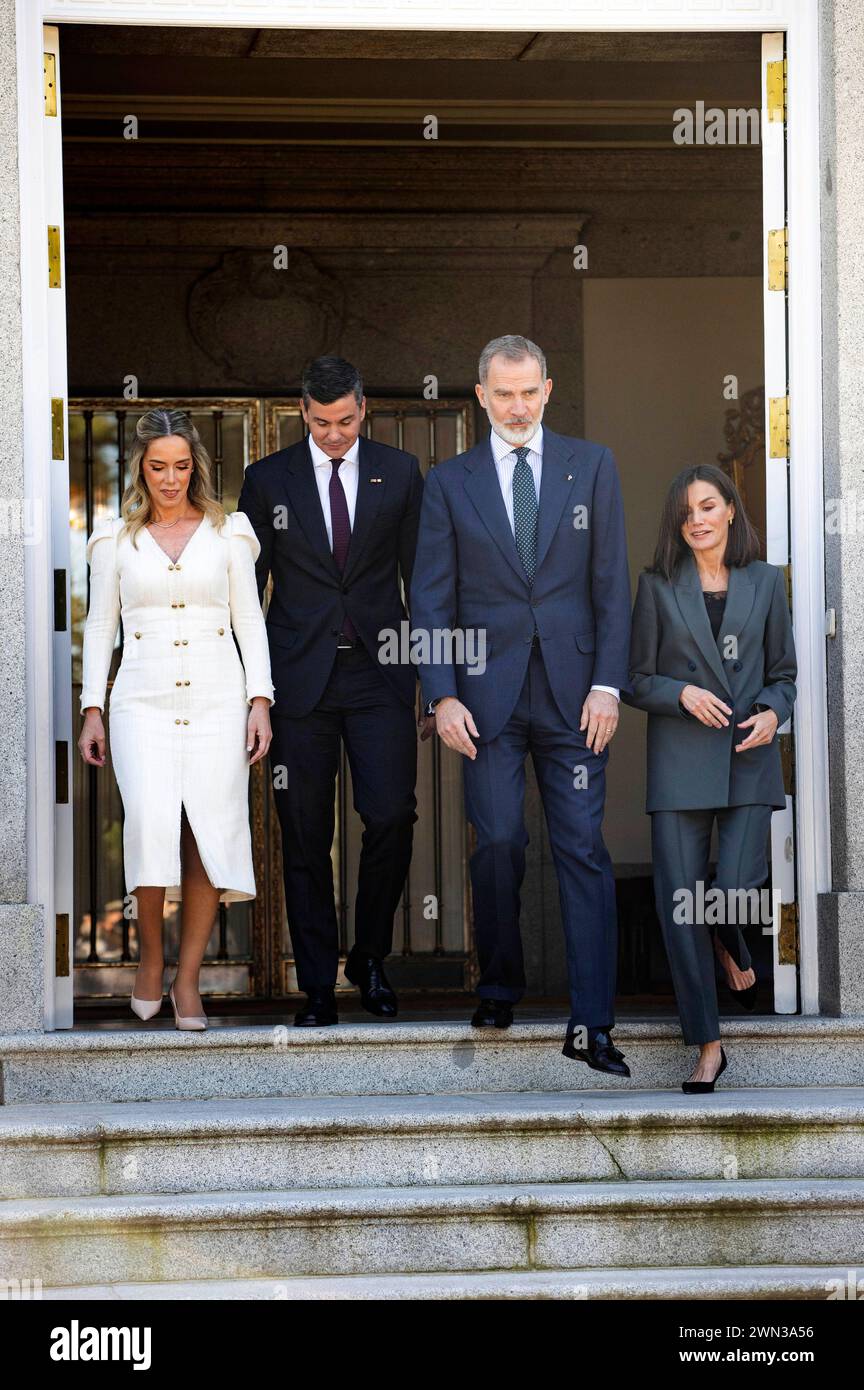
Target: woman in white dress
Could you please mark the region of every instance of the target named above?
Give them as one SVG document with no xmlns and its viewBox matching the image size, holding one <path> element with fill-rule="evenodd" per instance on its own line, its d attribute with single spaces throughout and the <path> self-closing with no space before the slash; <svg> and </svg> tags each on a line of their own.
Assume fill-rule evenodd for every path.
<svg viewBox="0 0 864 1390">
<path fill-rule="evenodd" d="M 123 620 L 123 654 L 110 697 L 109 726 L 113 764 L 124 808 L 123 850 L 126 890 L 134 901 L 141 947 L 131 1004 L 139 1018 L 152 1018 L 161 1008 L 164 967 L 162 930 L 164 899 L 182 899 L 182 926 L 177 972 L 169 992 L 178 1028 L 206 1028 L 199 991 L 200 969 L 219 903 L 256 897 L 248 811 L 248 768 L 266 754 L 271 738 L 269 710 L 274 701 L 265 625 L 257 590 L 254 563 L 260 547 L 249 520 L 242 511 L 226 515 L 213 490 L 210 459 L 190 418 L 181 411 L 156 409 L 141 416 L 129 460 L 130 480 L 117 517 L 98 521 L 86 547 L 91 570 L 90 604 L 83 638 L 82 730 L 78 746 L 86 763 L 105 765 L 104 709 L 107 680 L 119 619 Z"/>
</svg>

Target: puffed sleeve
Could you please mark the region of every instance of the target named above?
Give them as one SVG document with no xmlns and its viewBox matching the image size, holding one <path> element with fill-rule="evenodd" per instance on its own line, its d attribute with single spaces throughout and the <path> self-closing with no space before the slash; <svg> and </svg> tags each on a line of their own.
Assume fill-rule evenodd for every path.
<svg viewBox="0 0 864 1390">
<path fill-rule="evenodd" d="M 116 541 L 117 521 L 112 517 L 104 517 L 97 522 L 86 546 L 87 559 L 90 566 L 90 602 L 83 635 L 82 656 L 82 688 L 80 706 L 82 714 L 89 706 L 104 711 L 107 681 L 120 618 L 120 585 L 116 557 Z"/>
<path fill-rule="evenodd" d="M 247 704 L 251 704 L 253 697 L 265 696 L 272 706 L 274 702 L 274 688 L 271 680 L 269 650 L 265 623 L 258 592 L 255 570 L 255 562 L 260 552 L 260 545 L 248 516 L 244 512 L 236 511 L 228 516 L 229 533 L 229 604 L 233 629 L 239 645 L 246 677 Z"/>
</svg>

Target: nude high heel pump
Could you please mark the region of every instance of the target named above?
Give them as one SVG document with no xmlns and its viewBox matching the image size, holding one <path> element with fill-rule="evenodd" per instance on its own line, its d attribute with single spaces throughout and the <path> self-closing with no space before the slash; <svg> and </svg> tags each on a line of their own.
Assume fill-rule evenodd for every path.
<svg viewBox="0 0 864 1390">
<path fill-rule="evenodd" d="M 201 1031 L 206 1030 L 208 1021 L 206 1015 L 192 1016 L 182 1016 L 178 1014 L 174 991 L 174 983 L 173 981 L 169 991 L 169 997 L 174 1013 L 176 1029 L 187 1031 Z"/>
<path fill-rule="evenodd" d="M 130 997 L 130 1005 L 132 1010 L 140 1020 L 147 1021 L 154 1017 L 161 1009 L 164 997 L 160 994 L 159 1000 L 142 1000 L 135 997 L 133 984 L 133 991 Z"/>
<path fill-rule="evenodd" d="M 153 1001 L 137 999 L 134 994 L 130 996 L 130 1005 L 132 1010 L 141 1020 L 146 1021 L 151 1019 L 161 1010 L 163 999 Z"/>
</svg>

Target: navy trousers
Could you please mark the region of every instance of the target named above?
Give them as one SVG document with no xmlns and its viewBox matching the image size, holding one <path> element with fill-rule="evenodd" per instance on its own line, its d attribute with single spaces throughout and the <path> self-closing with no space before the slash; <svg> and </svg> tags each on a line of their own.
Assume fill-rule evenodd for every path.
<svg viewBox="0 0 864 1390">
<path fill-rule="evenodd" d="M 561 714 L 549 685 L 539 643 L 535 639 L 523 688 L 510 720 L 495 739 L 477 746 L 477 758 L 463 763 L 466 813 L 476 832 L 477 844 L 470 863 L 476 944 L 481 974 L 478 986 L 480 998 L 518 1001 L 526 990 L 519 917 L 528 836 L 524 821 L 525 763 L 530 752 L 541 793 L 557 875 L 568 966 L 571 1025 L 606 1029 L 613 1025 L 617 944 L 617 921 L 612 863 L 600 832 L 604 810 L 607 749 L 597 756 L 588 748 L 584 734 L 570 727 Z"/>
</svg>

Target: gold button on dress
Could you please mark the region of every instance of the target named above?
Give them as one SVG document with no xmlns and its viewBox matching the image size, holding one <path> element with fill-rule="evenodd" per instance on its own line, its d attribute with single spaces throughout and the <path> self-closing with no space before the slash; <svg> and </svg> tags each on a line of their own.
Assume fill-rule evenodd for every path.
<svg viewBox="0 0 864 1390">
<path fill-rule="evenodd" d="M 111 758 L 124 809 L 123 849 L 126 893 L 147 885 L 165 886 L 168 899 L 181 897 L 180 824 L 184 805 L 206 873 L 225 903 L 256 897 L 248 808 L 249 766 L 245 734 L 250 704 L 257 695 L 274 702 L 267 638 L 253 566 L 261 549 L 246 513 L 229 514 L 221 533 L 205 515 L 182 550 L 183 564 L 172 562 L 146 528 L 139 529 L 134 547 L 121 519 L 104 518 L 97 523 L 86 547 L 91 570 L 91 599 L 84 634 L 81 710 L 94 705 L 104 710 L 107 682 L 119 619 L 128 637 L 110 697 L 108 728 Z"/>
</svg>

